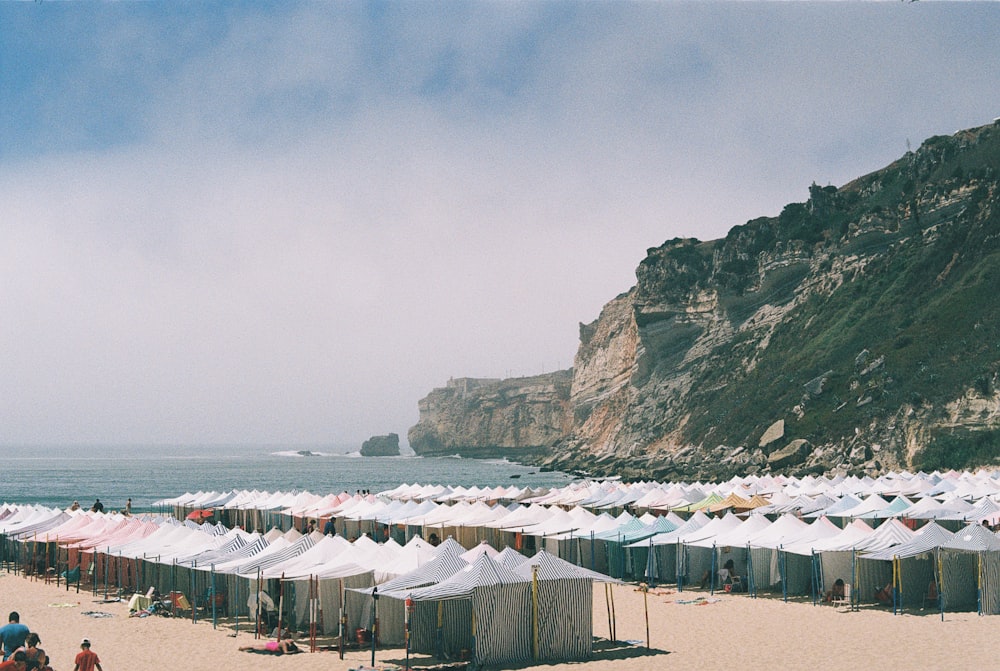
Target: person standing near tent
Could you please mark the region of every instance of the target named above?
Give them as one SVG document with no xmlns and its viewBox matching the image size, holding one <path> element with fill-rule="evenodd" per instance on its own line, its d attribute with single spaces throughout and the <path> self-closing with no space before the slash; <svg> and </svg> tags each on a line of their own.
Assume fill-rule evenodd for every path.
<svg viewBox="0 0 1000 671">
<path fill-rule="evenodd" d="M 334 522 L 334 518 L 331 516 L 325 523 L 323 529 L 323 534 L 326 536 L 335 536 L 336 534 Z"/>
<path fill-rule="evenodd" d="M 104 512 L 104 506 L 101 502 L 99 498 L 96 498 L 94 503 L 92 506 L 91 511 L 96 513 L 100 512 Z"/>
</svg>

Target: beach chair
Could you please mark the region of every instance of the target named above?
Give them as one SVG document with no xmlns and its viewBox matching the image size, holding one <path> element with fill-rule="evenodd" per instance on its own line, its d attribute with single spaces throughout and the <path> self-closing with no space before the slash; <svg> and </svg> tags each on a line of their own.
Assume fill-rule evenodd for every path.
<svg viewBox="0 0 1000 671">
<path fill-rule="evenodd" d="M 834 596 L 831 603 L 835 606 L 840 605 L 845 605 L 850 606 L 851 602 L 851 584 L 845 581 L 843 588 L 843 594 Z"/>
<path fill-rule="evenodd" d="M 227 594 L 224 592 L 214 592 L 210 587 L 201 599 L 199 604 L 204 610 L 207 616 L 211 616 L 214 607 L 216 613 L 220 615 L 227 615 Z"/>
<path fill-rule="evenodd" d="M 170 594 L 171 609 L 175 615 L 179 612 L 192 610 L 192 606 L 184 594 L 178 591 L 172 591 Z"/>
</svg>

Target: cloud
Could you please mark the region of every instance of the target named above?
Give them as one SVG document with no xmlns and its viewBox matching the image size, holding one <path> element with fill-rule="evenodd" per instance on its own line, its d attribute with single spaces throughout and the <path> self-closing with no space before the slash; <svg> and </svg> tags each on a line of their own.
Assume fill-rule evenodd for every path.
<svg viewBox="0 0 1000 671">
<path fill-rule="evenodd" d="M 5 324 L 1 331 L 0 442 L 354 442 L 414 424 L 417 399 L 452 376 L 524 376 L 572 365 L 579 323 L 595 319 L 603 303 L 630 287 L 645 250 L 677 235 L 712 239 L 752 217 L 777 214 L 788 201 L 804 200 L 809 182 L 837 184 L 886 164 L 927 136 L 990 121 L 1000 99 L 993 85 L 999 20 L 980 6 L 907 8 L 886 5 L 557 3 L 234 6 L 107 5 L 98 7 L 42 6 L 36 15 L 0 6 L 0 18 L 31 36 L 43 17 L 55 37 L 0 45 L 5 62 L 22 49 L 0 103 L 16 112 L 0 135 L 0 256 Z"/>
</svg>

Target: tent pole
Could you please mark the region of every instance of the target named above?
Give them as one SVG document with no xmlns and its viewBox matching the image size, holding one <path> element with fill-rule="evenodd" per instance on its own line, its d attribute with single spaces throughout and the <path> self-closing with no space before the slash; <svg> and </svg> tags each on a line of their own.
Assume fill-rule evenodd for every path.
<svg viewBox="0 0 1000 671">
<path fill-rule="evenodd" d="M 216 588 L 215 577 L 214 562 L 210 566 L 210 587 L 212 611 L 212 619 L 213 629 L 217 629 L 217 614 L 216 595 L 217 593 Z"/>
<path fill-rule="evenodd" d="M 943 562 L 940 551 L 940 546 L 936 550 L 936 561 L 938 574 L 937 593 L 938 605 L 942 623 L 944 620 L 944 603 L 942 591 L 943 579 Z"/>
<path fill-rule="evenodd" d="M 655 559 L 652 540 L 652 536 L 649 542 L 647 558 L 646 572 L 647 583 L 655 586 Z"/>
<path fill-rule="evenodd" d="M 194 565 L 189 569 L 191 590 L 190 592 L 191 596 L 191 602 L 192 621 L 193 623 L 197 622 L 197 598 L 195 582 L 195 572 Z"/>
<path fill-rule="evenodd" d="M 538 629 L 538 584 L 537 575 L 538 565 L 532 565 L 532 641 L 533 645 L 532 647 L 533 661 L 538 659 L 539 638 Z"/>
<path fill-rule="evenodd" d="M 852 566 L 851 589 L 851 593 L 849 603 L 849 610 L 854 612 L 854 603 L 857 596 L 856 582 L 857 580 L 857 557 L 856 548 L 852 548 Z"/>
<path fill-rule="evenodd" d="M 278 622 L 277 623 L 277 639 L 280 644 L 282 636 L 283 626 L 283 611 L 285 582 L 284 577 L 284 572 L 282 572 L 279 582 Z"/>
<path fill-rule="evenodd" d="M 642 590 L 643 594 L 646 635 L 646 646 L 648 650 L 651 647 L 650 642 L 649 617 L 648 610 L 648 586 L 644 586 Z"/>
<path fill-rule="evenodd" d="M 617 641 L 616 613 L 613 592 L 613 585 L 610 590 L 611 600 L 612 622 L 613 637 L 613 641 Z"/>
<path fill-rule="evenodd" d="M 613 631 L 611 619 L 610 599 L 609 594 L 609 590 L 610 586 L 609 583 L 605 582 L 604 587 L 606 606 L 609 630 L 609 635 L 608 639 L 609 641 L 613 640 Z"/>
<path fill-rule="evenodd" d="M 904 604 L 903 596 L 902 579 L 902 558 L 897 556 L 894 558 L 896 562 L 897 566 L 899 589 L 899 610 L 900 614 L 903 614 Z"/>
<path fill-rule="evenodd" d="M 898 593 L 896 587 L 898 579 L 898 575 L 896 572 L 896 559 L 894 556 L 892 559 L 892 614 L 895 615 L 896 613 L 896 596 Z"/>
<path fill-rule="evenodd" d="M 678 539 L 675 551 L 675 564 L 676 578 L 677 590 L 679 593 L 683 591 L 683 584 L 681 572 L 680 553 L 680 541 Z"/>
<path fill-rule="evenodd" d="M 782 549 L 783 546 L 779 545 L 778 551 L 779 553 L 779 569 L 782 585 L 783 600 L 787 603 L 788 599 L 788 594 L 785 568 L 785 554 Z"/>
<path fill-rule="evenodd" d="M 977 605 L 978 615 L 983 616 L 982 582 L 983 562 L 983 552 L 981 549 L 977 554 Z"/>
<path fill-rule="evenodd" d="M 339 578 L 339 597 L 340 605 L 339 630 L 339 635 L 340 639 L 339 644 L 339 656 L 342 661 L 344 658 L 344 652 L 345 638 L 347 626 L 347 619 L 344 602 L 345 594 L 343 578 Z"/>
<path fill-rule="evenodd" d="M 234 600 L 235 606 L 235 614 L 234 635 L 238 635 L 239 629 L 240 596 L 239 589 L 240 581 L 238 577 L 234 580 L 235 588 L 235 596 Z"/>
<path fill-rule="evenodd" d="M 717 560 L 716 545 L 713 540 L 711 563 L 711 570 L 709 576 L 709 581 L 710 594 L 714 596 L 716 569 Z"/>
<path fill-rule="evenodd" d="M 262 606 L 261 601 L 261 568 L 258 567 L 257 572 L 257 576 L 255 588 L 255 601 L 256 605 L 255 612 L 256 617 L 255 621 L 256 623 L 255 630 L 255 639 L 260 639 Z"/>
</svg>

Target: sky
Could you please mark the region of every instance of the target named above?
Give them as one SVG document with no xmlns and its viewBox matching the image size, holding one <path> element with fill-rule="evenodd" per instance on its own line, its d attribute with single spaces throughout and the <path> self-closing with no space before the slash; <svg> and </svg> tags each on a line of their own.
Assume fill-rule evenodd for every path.
<svg viewBox="0 0 1000 671">
<path fill-rule="evenodd" d="M 0 3 L 0 444 L 254 444 L 359 446 L 369 436 L 405 432 L 418 420 L 418 400 L 451 378 L 526 376 L 571 367 L 581 324 L 596 320 L 603 305 L 632 286 L 646 250 L 674 237 L 721 238 L 734 226 L 805 200 L 810 183 L 838 186 L 889 163 L 931 136 L 989 123 L 1000 114 L 1000 5 L 991 3 L 734 3 L 527 1 L 508 2 L 408 2 Z"/>
</svg>

